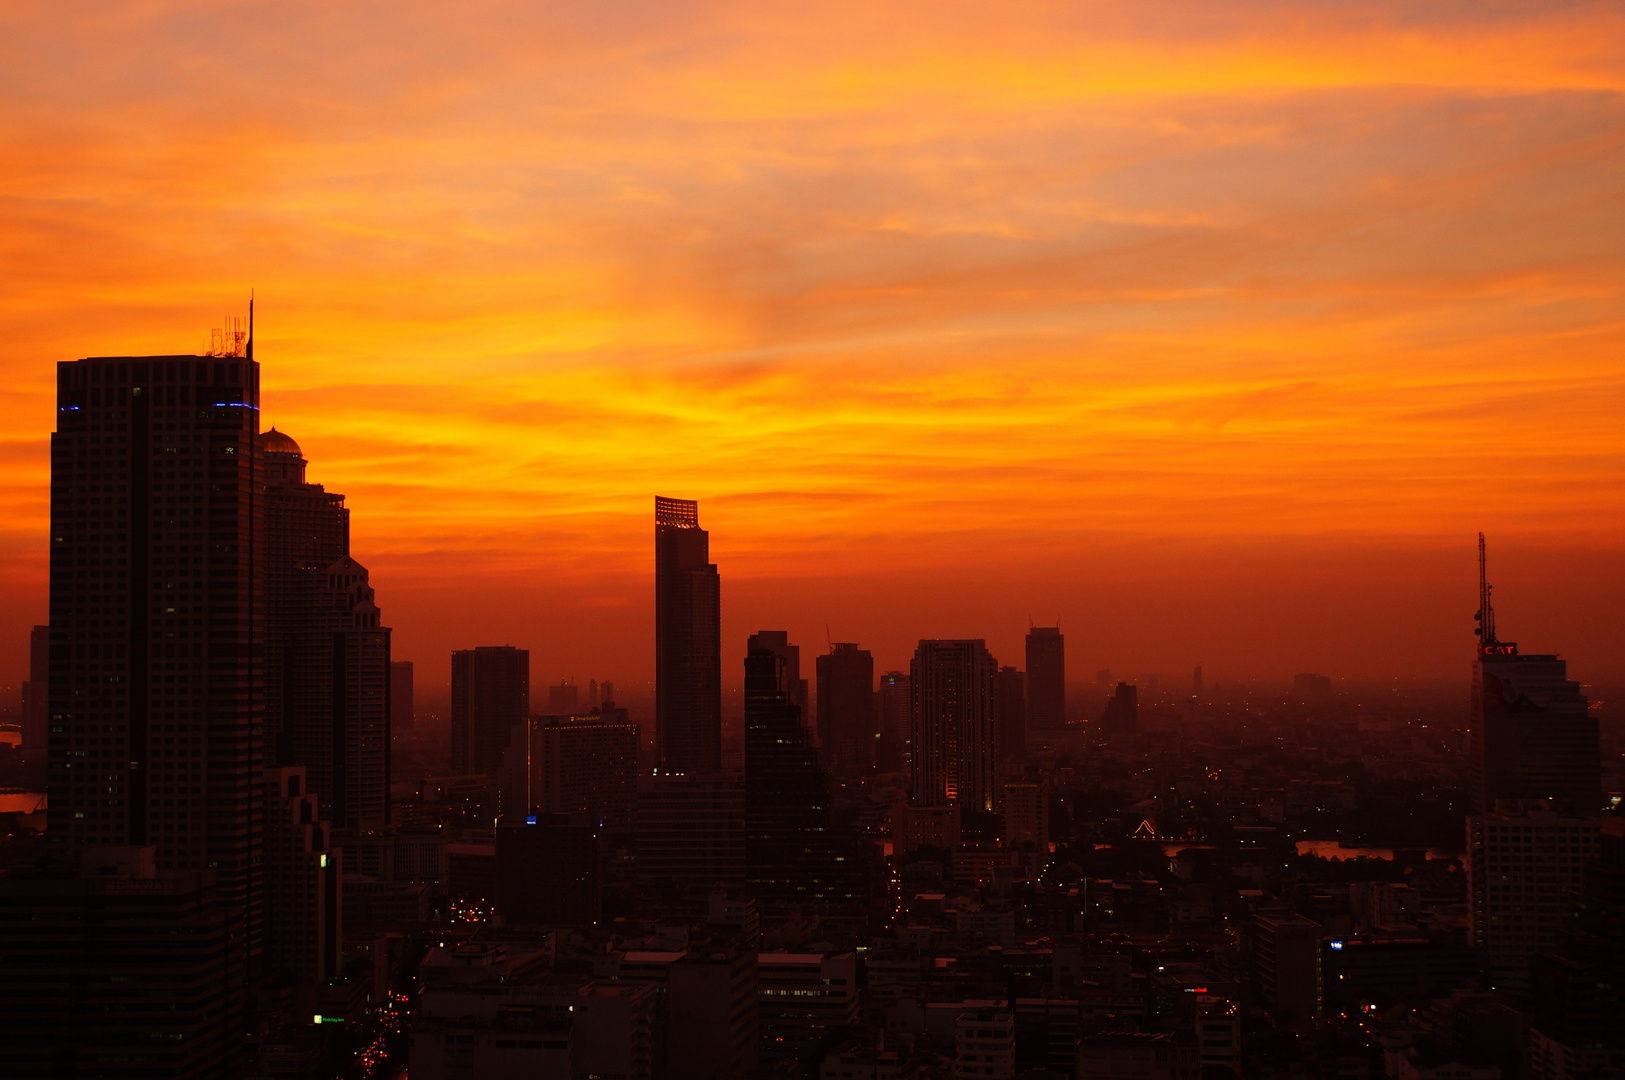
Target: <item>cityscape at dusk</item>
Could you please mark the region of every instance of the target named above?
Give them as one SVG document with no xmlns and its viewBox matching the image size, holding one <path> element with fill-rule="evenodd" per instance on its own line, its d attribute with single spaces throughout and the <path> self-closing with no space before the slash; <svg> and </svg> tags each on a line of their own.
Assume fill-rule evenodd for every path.
<svg viewBox="0 0 1625 1080">
<path fill-rule="evenodd" d="M 0 973 L 0 1076 L 428 1080 L 1319 1080 L 1625 1080 L 1625 172 L 1625 12 L 1617 4 L 1169 3 L 522 5 L 159 3 L 0 12 Z"/>
</svg>

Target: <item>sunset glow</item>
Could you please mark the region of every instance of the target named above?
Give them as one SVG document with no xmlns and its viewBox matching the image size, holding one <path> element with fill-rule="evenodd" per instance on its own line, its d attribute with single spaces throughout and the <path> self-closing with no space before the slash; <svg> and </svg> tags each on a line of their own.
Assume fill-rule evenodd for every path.
<svg viewBox="0 0 1625 1080">
<path fill-rule="evenodd" d="M 1012 658 L 1029 619 L 1062 621 L 1081 678 L 1102 667 L 1251 678 L 1292 672 L 1467 676 L 1478 529 L 1499 558 L 1503 627 L 1563 652 L 1589 678 L 1619 675 L 1625 513 L 1625 11 L 1615 4 L 943 4 L 141 4 L 0 8 L 0 608 L 15 636 L 44 619 L 54 363 L 90 355 L 192 352 L 255 291 L 267 425 L 299 440 L 314 479 L 343 494 L 400 658 L 418 660 L 426 688 L 445 681 L 450 649 L 505 641 L 532 648 L 536 678 L 650 677 L 652 496 L 696 498 L 724 581 L 726 678 L 759 622 L 823 649 L 825 627 L 896 667 L 919 636 L 982 636 Z M 14 684 L 24 654 L 8 639 L 0 679 Z"/>
</svg>

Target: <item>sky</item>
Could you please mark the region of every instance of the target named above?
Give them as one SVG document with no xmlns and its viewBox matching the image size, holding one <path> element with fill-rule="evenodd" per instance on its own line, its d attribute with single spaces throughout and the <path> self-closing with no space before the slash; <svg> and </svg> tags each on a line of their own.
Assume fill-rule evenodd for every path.
<svg viewBox="0 0 1625 1080">
<path fill-rule="evenodd" d="M 197 352 L 254 289 L 265 420 L 299 440 L 314 479 L 349 497 L 354 555 L 371 569 L 398 657 L 416 660 L 426 689 L 446 681 L 451 648 L 506 642 L 533 649 L 533 679 L 647 679 L 652 671 L 652 496 L 697 498 L 723 578 L 725 679 L 736 682 L 748 632 L 783 626 L 808 650 L 855 640 L 898 668 L 919 637 L 985 637 L 1001 662 L 1017 664 L 1028 621 L 1063 625 L 1070 672 L 1258 680 L 1314 669 L 1341 678 L 1462 678 L 1471 655 L 1478 530 L 1488 533 L 1502 635 L 1568 657 L 1583 681 L 1625 675 L 1619 620 L 1625 589 L 1625 8 L 1617 3 L 1456 2 L 828 3 L 121 3 L 46 5 L 0 0 L 0 682 L 21 679 L 29 624 L 44 619 L 53 363 L 86 355 Z"/>
</svg>

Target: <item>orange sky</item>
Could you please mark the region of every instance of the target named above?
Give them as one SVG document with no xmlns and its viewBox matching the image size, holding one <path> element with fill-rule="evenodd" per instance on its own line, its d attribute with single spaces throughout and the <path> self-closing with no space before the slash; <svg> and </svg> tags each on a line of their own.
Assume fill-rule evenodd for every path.
<svg viewBox="0 0 1625 1080">
<path fill-rule="evenodd" d="M 1616 612 L 1625 607 L 1625 11 L 1618 4 L 986 3 L 227 4 L 0 5 L 0 682 L 17 679 L 27 624 L 43 617 L 52 362 L 90 354 L 193 351 L 257 289 L 267 419 L 302 442 L 316 478 L 350 497 L 356 556 L 370 567 L 400 653 L 443 680 L 447 649 L 502 640 L 533 647 L 535 677 L 641 679 L 651 670 L 651 495 L 698 497 L 724 578 L 728 674 L 749 630 L 785 625 L 805 644 L 855 638 L 893 667 L 918 636 L 984 636 L 1011 663 L 1027 618 L 1063 620 L 1073 674 L 1208 671 L 1210 680 L 1320 670 L 1336 675 L 1461 674 L 1470 644 L 1474 532 L 1490 532 L 1505 629 L 1570 657 L 1585 680 L 1625 674 Z"/>
</svg>

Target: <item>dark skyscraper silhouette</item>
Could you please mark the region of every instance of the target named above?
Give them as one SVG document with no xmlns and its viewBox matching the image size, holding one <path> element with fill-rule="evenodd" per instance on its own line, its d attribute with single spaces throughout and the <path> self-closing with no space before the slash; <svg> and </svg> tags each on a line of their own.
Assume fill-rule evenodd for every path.
<svg viewBox="0 0 1625 1080">
<path fill-rule="evenodd" d="M 529 651 L 505 645 L 453 651 L 451 717 L 452 749 L 451 762 L 453 774 L 495 774 L 510 743 L 513 727 L 530 716 Z"/>
<path fill-rule="evenodd" d="M 384 626 L 364 567 L 349 556 L 349 514 L 340 495 L 305 481 L 307 462 L 294 439 L 273 428 L 262 437 L 266 482 L 265 497 L 267 741 L 278 764 L 304 766 L 310 791 L 318 795 L 322 813 L 338 828 L 374 828 L 388 821 L 390 630 Z"/>
<path fill-rule="evenodd" d="M 48 694 L 49 666 L 49 626 L 33 626 L 30 637 L 29 679 L 23 683 L 21 697 L 22 714 L 21 743 L 23 749 L 30 757 L 45 753 L 47 743 L 49 707 Z"/>
<path fill-rule="evenodd" d="M 1113 694 L 1107 701 L 1099 720 L 1100 735 L 1105 738 L 1133 734 L 1137 729 L 1138 702 L 1137 687 L 1126 682 L 1119 682 Z"/>
<path fill-rule="evenodd" d="M 856 846 L 830 828 L 829 777 L 820 765 L 797 698 L 797 680 L 786 653 L 793 649 L 783 631 L 764 631 L 750 637 L 745 665 L 745 736 L 747 871 L 749 888 L 764 906 L 840 906 L 861 900 L 861 873 Z"/>
<path fill-rule="evenodd" d="M 898 772 L 909 768 L 909 746 L 912 702 L 908 675 L 898 670 L 881 675 L 875 696 L 879 733 L 876 769 L 882 772 Z"/>
<path fill-rule="evenodd" d="M 655 501 L 656 621 L 656 729 L 659 761 L 662 771 L 693 774 L 713 772 L 721 768 L 721 692 L 720 581 L 716 566 L 709 561 L 708 533 L 698 526 L 697 502 L 657 497 Z"/>
<path fill-rule="evenodd" d="M 1027 707 L 1026 712 L 1027 726 L 1036 731 L 1049 731 L 1066 725 L 1064 637 L 1058 627 L 1030 627 L 1025 643 Z"/>
<path fill-rule="evenodd" d="M 999 726 L 1001 749 L 1005 755 L 1022 755 L 1026 748 L 1026 681 L 1024 673 L 1013 666 L 1004 666 L 999 669 L 996 680 L 997 721 Z"/>
<path fill-rule="evenodd" d="M 222 958 L 232 995 L 211 1005 L 233 1033 L 244 1031 L 244 988 L 256 985 L 261 944 L 263 697 L 262 483 L 258 430 L 259 370 L 249 345 L 248 356 L 95 357 L 57 365 L 58 431 L 51 437 L 49 839 L 67 855 L 124 844 L 153 851 L 112 860 L 139 877 L 172 875 L 168 896 L 215 894 L 230 944 Z"/>
<path fill-rule="evenodd" d="M 997 664 L 981 639 L 971 640 L 921 640 L 911 664 L 910 681 L 912 693 L 910 802 L 916 807 L 957 806 L 969 811 L 990 812 L 999 809 L 999 746 L 995 689 Z"/>
<path fill-rule="evenodd" d="M 1478 635 L 1480 639 L 1474 665 L 1469 743 L 1473 806 L 1480 812 L 1493 812 L 1500 801 L 1548 800 L 1557 812 L 1588 817 L 1601 812 L 1601 790 L 1599 724 L 1577 682 L 1567 680 L 1566 663 L 1553 654 L 1521 654 L 1516 643 L 1498 640 L 1484 561 L 1483 539 L 1480 535 L 1481 586 Z"/>
<path fill-rule="evenodd" d="M 877 721 L 873 658 L 870 652 L 850 643 L 834 643 L 831 652 L 816 659 L 818 733 L 824 760 L 834 774 L 845 775 L 865 772 L 875 767 L 879 731 Z"/>
</svg>

